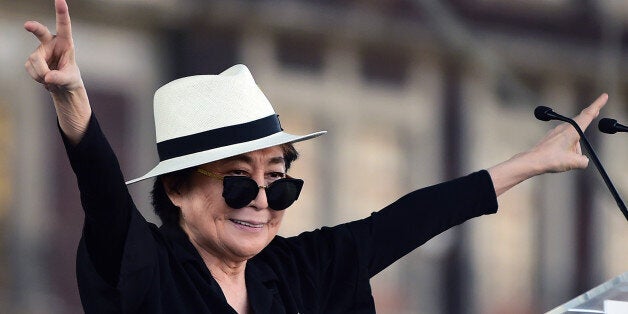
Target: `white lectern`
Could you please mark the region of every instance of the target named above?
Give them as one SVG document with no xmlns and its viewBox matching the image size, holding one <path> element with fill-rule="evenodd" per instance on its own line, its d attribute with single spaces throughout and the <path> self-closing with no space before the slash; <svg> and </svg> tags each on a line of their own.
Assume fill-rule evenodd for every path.
<svg viewBox="0 0 628 314">
<path fill-rule="evenodd" d="M 628 271 L 596 287 L 573 299 L 561 305 L 546 313 L 547 314 L 572 314 L 581 313 L 628 314 Z"/>
</svg>

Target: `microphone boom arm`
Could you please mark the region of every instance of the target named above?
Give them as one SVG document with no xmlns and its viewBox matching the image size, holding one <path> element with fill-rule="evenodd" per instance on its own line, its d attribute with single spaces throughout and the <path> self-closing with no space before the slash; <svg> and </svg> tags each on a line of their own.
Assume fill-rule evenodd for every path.
<svg viewBox="0 0 628 314">
<path fill-rule="evenodd" d="M 550 110 L 542 113 L 549 116 L 553 119 L 561 120 L 570 124 L 574 127 L 580 136 L 581 142 L 584 146 L 592 160 L 602 177 L 607 187 L 610 191 L 624 217 L 628 220 L 628 210 L 619 195 L 602 165 L 592 147 L 588 141 L 582 130 L 576 122 L 572 119 L 554 113 L 551 109 L 545 107 Z M 536 117 L 547 122 L 548 120 L 543 119 L 538 116 Z"/>
</svg>

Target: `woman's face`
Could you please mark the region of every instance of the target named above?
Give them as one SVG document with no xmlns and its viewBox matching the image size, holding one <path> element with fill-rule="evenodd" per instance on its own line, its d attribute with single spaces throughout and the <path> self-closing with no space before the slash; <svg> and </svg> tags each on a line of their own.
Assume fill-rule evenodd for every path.
<svg viewBox="0 0 628 314">
<path fill-rule="evenodd" d="M 194 173 L 188 186 L 178 193 L 169 193 L 173 203 L 180 208 L 182 213 L 181 226 L 197 249 L 203 250 L 217 258 L 235 261 L 241 261 L 249 259 L 261 251 L 277 234 L 284 212 L 272 210 L 268 206 L 265 190 L 261 189 L 256 198 L 243 208 L 235 209 L 229 207 L 222 196 L 223 186 L 222 180 L 205 176 L 199 173 Z M 201 168 L 220 176 L 240 175 L 247 176 L 256 181 L 258 185 L 265 186 L 285 175 L 285 165 L 282 148 L 276 146 L 205 164 Z"/>
</svg>

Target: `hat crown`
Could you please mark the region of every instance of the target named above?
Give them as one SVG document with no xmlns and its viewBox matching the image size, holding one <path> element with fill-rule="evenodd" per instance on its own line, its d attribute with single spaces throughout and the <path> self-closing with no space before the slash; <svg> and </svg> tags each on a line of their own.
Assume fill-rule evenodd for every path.
<svg viewBox="0 0 628 314">
<path fill-rule="evenodd" d="M 154 101 L 154 112 L 157 150 L 160 162 L 151 170 L 141 177 L 125 182 L 128 184 L 237 155 L 282 144 L 302 141 L 322 135 L 325 131 L 317 132 L 304 135 L 295 135 L 284 132 L 272 106 L 255 82 L 248 68 L 243 65 L 236 65 L 217 75 L 201 75 L 182 78 L 168 83 L 155 92 Z"/>
<path fill-rule="evenodd" d="M 220 128 L 254 121 L 275 114 L 271 104 L 256 84 L 248 68 L 243 65 L 236 65 L 217 75 L 200 75 L 187 77 L 175 80 L 163 86 L 155 92 L 154 101 L 154 114 L 157 143 L 164 141 Z"/>
</svg>

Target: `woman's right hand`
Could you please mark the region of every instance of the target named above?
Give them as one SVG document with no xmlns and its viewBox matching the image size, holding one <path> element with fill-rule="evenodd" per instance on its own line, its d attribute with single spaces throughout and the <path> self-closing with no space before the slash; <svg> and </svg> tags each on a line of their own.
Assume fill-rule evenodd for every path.
<svg viewBox="0 0 628 314">
<path fill-rule="evenodd" d="M 39 40 L 40 44 L 37 48 L 29 57 L 25 65 L 27 71 L 34 80 L 44 85 L 46 89 L 50 92 L 54 102 L 61 129 L 73 144 L 80 142 L 89 122 L 91 114 L 91 109 L 85 88 L 75 58 L 75 53 L 68 7 L 65 0 L 55 0 L 56 22 L 56 35 L 52 34 L 46 26 L 34 21 L 29 21 L 24 24 L 24 28 L 35 36 Z"/>
</svg>

